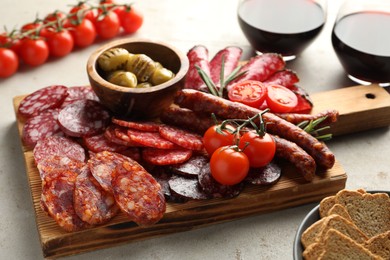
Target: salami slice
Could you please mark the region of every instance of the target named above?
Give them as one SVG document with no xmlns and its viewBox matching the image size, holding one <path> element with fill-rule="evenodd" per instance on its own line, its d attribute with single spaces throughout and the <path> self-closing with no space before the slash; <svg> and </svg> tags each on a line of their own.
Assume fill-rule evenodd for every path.
<svg viewBox="0 0 390 260">
<path fill-rule="evenodd" d="M 131 140 L 128 134 L 127 133 L 127 128 L 119 126 L 113 126 L 112 134 L 113 132 L 117 140 L 112 139 L 117 143 L 121 143 L 125 145 L 130 146 L 142 147 L 143 145 L 137 143 Z M 108 133 L 106 133 L 106 136 L 109 135 L 111 130 L 110 129 Z"/>
<path fill-rule="evenodd" d="M 140 148 L 136 147 L 128 147 L 126 150 L 118 152 L 119 153 L 136 161 L 139 162 L 141 161 L 141 155 Z"/>
<path fill-rule="evenodd" d="M 18 110 L 18 114 L 25 118 L 28 118 L 39 113 L 49 109 L 59 108 L 65 99 L 68 95 L 67 88 L 66 86 L 58 85 L 53 85 L 41 89 L 34 92 L 25 97 L 20 103 Z"/>
<path fill-rule="evenodd" d="M 165 125 L 164 125 L 159 128 L 159 132 L 162 137 L 184 148 L 192 150 L 203 150 L 204 146 L 203 145 L 203 139 L 200 135 L 193 133 L 187 131 L 176 127 Z"/>
<path fill-rule="evenodd" d="M 277 182 L 281 176 L 282 169 L 281 168 L 277 163 L 273 162 L 272 162 L 267 165 L 263 167 L 259 168 L 251 168 L 248 173 L 247 177 L 245 179 L 246 182 L 257 185 L 269 185 L 273 184 Z"/>
<path fill-rule="evenodd" d="M 99 101 L 99 99 L 93 90 L 91 86 L 72 86 L 74 87 L 70 87 L 67 89 L 68 95 L 65 99 L 61 107 L 64 107 L 71 103 L 78 100 L 87 99 L 98 101 Z"/>
<path fill-rule="evenodd" d="M 141 131 L 152 132 L 158 132 L 159 128 L 161 124 L 156 122 L 148 121 L 143 122 L 129 121 L 123 120 L 116 118 L 112 118 L 112 122 L 117 125 L 133 129 Z"/>
<path fill-rule="evenodd" d="M 203 167 L 207 164 L 209 160 L 206 156 L 200 155 L 194 155 L 187 161 L 181 164 L 171 166 L 170 168 L 174 173 L 185 176 L 190 177 L 198 177 L 202 168 Z"/>
<path fill-rule="evenodd" d="M 127 135 L 128 135 L 131 141 L 135 142 L 147 147 L 152 147 L 160 149 L 171 149 L 176 148 L 176 145 L 172 142 L 164 138 L 157 132 L 144 132 L 136 130 L 130 129 L 127 130 Z"/>
<path fill-rule="evenodd" d="M 113 174 L 112 183 L 115 198 L 117 203 L 123 212 L 133 221 L 139 225 L 150 225 L 156 223 L 162 218 L 166 208 L 166 202 L 159 183 L 140 165 L 135 161 L 124 161 L 117 166 Z"/>
<path fill-rule="evenodd" d="M 58 120 L 62 130 L 69 136 L 77 137 L 81 137 L 94 135 L 100 133 L 104 131 L 108 124 L 110 119 L 110 115 L 107 109 L 103 107 L 100 103 L 92 100 L 80 100 L 72 103 L 68 105 L 62 109 L 58 116 Z"/>
<path fill-rule="evenodd" d="M 54 155 L 57 155 L 66 157 L 80 161 L 85 161 L 85 151 L 83 147 L 69 138 L 60 136 L 51 136 L 39 141 L 33 150 L 33 154 L 36 164 L 38 164 L 44 159 Z"/>
<path fill-rule="evenodd" d="M 222 57 L 224 60 L 224 74 L 225 76 L 229 76 L 237 66 L 242 54 L 242 49 L 238 47 L 234 46 L 230 46 L 221 50 L 214 56 L 210 62 L 210 76 L 212 80 L 215 84 L 219 84 L 220 82 L 220 75 L 222 64 Z"/>
<path fill-rule="evenodd" d="M 58 116 L 59 112 L 59 109 L 49 109 L 35 116 L 30 117 L 26 122 L 23 127 L 22 134 L 22 138 L 23 144 L 31 148 L 34 148 L 37 142 L 49 136 L 56 135 L 63 135 L 63 134 L 57 121 Z"/>
<path fill-rule="evenodd" d="M 133 143 L 129 142 L 117 137 L 115 132 L 116 130 L 116 128 L 121 128 L 120 126 L 110 125 L 105 129 L 104 136 L 111 142 L 120 145 L 129 146 L 133 146 Z M 122 133 L 126 135 L 129 141 L 129 138 L 125 130 L 123 130 Z"/>
<path fill-rule="evenodd" d="M 111 184 L 112 178 L 112 174 L 117 166 L 119 164 L 127 160 L 131 160 L 129 158 L 123 155 L 116 153 L 107 151 L 103 151 L 92 155 L 88 161 L 88 165 L 91 172 L 93 176 L 103 189 L 108 192 L 113 193 Z"/>
<path fill-rule="evenodd" d="M 69 170 L 78 174 L 80 174 L 86 163 L 75 159 L 72 159 L 68 157 L 60 155 L 51 155 L 53 156 L 46 157 L 41 160 L 40 161 L 37 165 L 38 170 L 41 178 L 42 180 L 47 177 L 56 174 L 57 171 L 61 169 L 65 171 Z"/>
<path fill-rule="evenodd" d="M 285 87 L 290 88 L 295 84 L 299 82 L 299 79 L 297 75 L 294 71 L 288 69 L 284 69 L 275 73 L 267 79 L 264 83 L 269 84 L 274 84 L 281 85 Z"/>
<path fill-rule="evenodd" d="M 129 147 L 122 145 L 120 145 L 112 142 L 107 139 L 104 134 L 99 134 L 94 136 L 84 137 L 83 140 L 87 148 L 93 152 L 97 153 L 98 152 L 105 151 L 118 152 L 126 150 Z"/>
<path fill-rule="evenodd" d="M 47 210 L 47 213 L 56 221 L 58 225 L 66 231 L 71 232 L 78 231 L 90 226 L 81 220 L 76 213 L 73 204 L 73 195 L 75 186 L 75 182 L 78 174 L 70 171 L 64 171 L 58 172 L 60 173 L 45 178 L 42 184 L 42 190 L 41 199 L 42 207 Z"/>
<path fill-rule="evenodd" d="M 89 224 L 94 225 L 104 224 L 114 217 L 120 210 L 116 204 L 114 196 L 95 184 L 94 178 L 89 170 L 87 170 L 77 176 L 75 184 L 74 197 L 74 208 L 76 213 L 80 218 L 80 219 Z"/>
<path fill-rule="evenodd" d="M 181 198 L 182 201 L 187 201 L 191 199 L 197 200 L 201 200 L 208 199 L 211 197 L 205 193 L 199 186 L 198 180 L 195 178 L 189 178 L 182 176 L 174 176 L 168 181 L 171 193 L 175 195 L 176 197 Z"/>
<path fill-rule="evenodd" d="M 192 152 L 191 150 L 183 149 L 174 149 L 168 150 L 152 148 L 144 148 L 142 151 L 142 159 L 146 162 L 155 165 L 171 165 L 183 163 L 187 161 L 192 156 Z"/>
<path fill-rule="evenodd" d="M 207 163 L 203 168 L 202 166 L 200 173 L 198 177 L 199 184 L 201 188 L 205 193 L 214 198 L 231 198 L 239 195 L 241 191 L 242 191 L 244 187 L 244 183 L 242 182 L 238 184 L 234 185 L 223 185 L 219 183 L 212 177 L 209 163 Z"/>
<path fill-rule="evenodd" d="M 196 45 L 188 51 L 187 56 L 189 60 L 190 64 L 189 69 L 186 75 L 184 84 L 184 88 L 199 89 L 204 83 L 200 76 L 199 75 L 196 66 L 198 66 L 208 75 L 210 75 L 210 67 L 208 54 L 208 50 L 205 46 L 201 45 Z"/>
</svg>

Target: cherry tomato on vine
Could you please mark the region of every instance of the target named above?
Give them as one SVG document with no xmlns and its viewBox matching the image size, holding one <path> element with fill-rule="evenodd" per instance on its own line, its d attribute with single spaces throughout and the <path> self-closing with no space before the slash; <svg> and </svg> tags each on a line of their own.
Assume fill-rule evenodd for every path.
<svg viewBox="0 0 390 260">
<path fill-rule="evenodd" d="M 228 92 L 228 96 L 231 101 L 238 102 L 242 103 L 255 108 L 259 108 L 266 98 L 267 88 L 261 82 L 252 80 L 245 80 L 247 81 L 240 82 L 234 85 L 230 88 Z"/>
<path fill-rule="evenodd" d="M 235 130 L 232 126 L 228 125 L 227 126 L 228 129 L 223 129 L 221 134 L 218 130 L 219 127 L 220 129 L 220 125 L 215 125 L 210 127 L 209 127 L 207 131 L 204 133 L 203 138 L 203 143 L 205 148 L 207 152 L 210 156 L 214 153 L 214 151 L 223 146 L 229 146 L 234 144 L 234 134 L 231 133 Z"/>
<path fill-rule="evenodd" d="M 33 66 L 38 66 L 44 63 L 45 63 L 49 56 L 49 49 L 47 44 L 46 41 L 41 38 L 37 39 L 24 38 L 22 41 L 19 53 L 23 61 L 27 64 Z"/>
<path fill-rule="evenodd" d="M 90 45 L 95 41 L 96 37 L 96 30 L 94 25 L 91 21 L 87 19 L 83 19 L 80 24 L 76 25 L 69 23 L 66 24 L 65 27 L 68 28 L 72 36 L 74 41 L 74 45 L 82 48 Z"/>
<path fill-rule="evenodd" d="M 8 48 L 12 50 L 17 54 L 19 53 L 20 45 L 21 45 L 21 41 L 18 39 L 13 39 L 12 36 L 6 33 L 1 33 L 0 36 L 0 47 Z"/>
<path fill-rule="evenodd" d="M 43 27 L 43 23 L 39 21 L 34 21 L 36 22 L 28 23 L 26 24 L 21 27 L 21 32 L 30 32 L 34 30 L 36 31 L 35 33 L 31 33 L 30 35 L 35 36 L 40 36 L 46 38 L 50 33 L 50 32 L 47 28 Z"/>
<path fill-rule="evenodd" d="M 74 40 L 71 34 L 68 30 L 62 30 L 57 32 L 53 32 L 49 35 L 47 39 L 47 43 L 49 50 L 50 55 L 54 57 L 62 57 L 68 54 L 73 50 L 74 44 Z"/>
<path fill-rule="evenodd" d="M 132 6 L 122 6 L 115 9 L 114 12 L 116 12 L 119 18 L 120 22 L 122 28 L 125 33 L 133 33 L 135 32 L 142 26 L 143 22 L 143 15 L 139 12 Z"/>
<path fill-rule="evenodd" d="M 224 185 L 234 185 L 239 183 L 247 176 L 249 169 L 249 161 L 247 156 L 242 152 L 238 151 L 234 148 L 226 146 L 217 149 L 213 154 L 210 160 L 210 170 L 213 177 L 216 181 Z"/>
<path fill-rule="evenodd" d="M 94 22 L 96 18 L 96 15 L 95 10 L 89 8 L 89 6 L 83 2 L 79 2 L 77 5 L 72 7 L 69 12 L 70 14 L 74 14 L 75 16 L 76 17 L 71 17 L 71 20 L 77 21 L 77 15 L 81 15 L 80 19 L 87 19 L 91 21 L 92 22 Z"/>
<path fill-rule="evenodd" d="M 262 167 L 268 164 L 274 157 L 276 150 L 276 145 L 274 139 L 267 133 L 261 137 L 254 130 L 245 133 L 241 137 L 239 141 L 239 148 L 248 156 L 250 166 L 255 168 Z"/>
<path fill-rule="evenodd" d="M 57 21 L 60 19 L 64 19 L 66 18 L 66 14 L 63 12 L 58 10 L 54 12 L 49 14 L 45 17 L 43 21 L 44 23 L 48 23 L 52 22 Z"/>
<path fill-rule="evenodd" d="M 19 64 L 18 58 L 16 54 L 13 50 L 6 48 L 4 48 L 0 47 L 0 78 L 4 78 L 8 77 L 12 75 L 17 71 Z"/>
<path fill-rule="evenodd" d="M 119 34 L 120 28 L 120 22 L 118 17 L 116 13 L 109 11 L 98 16 L 95 22 L 95 26 L 98 37 L 99 36 L 104 39 L 109 39 L 114 37 Z"/>
<path fill-rule="evenodd" d="M 279 85 L 267 85 L 267 98 L 266 96 L 267 105 L 270 109 L 272 112 L 279 113 L 285 113 L 289 112 L 294 109 L 297 105 L 298 101 L 297 97 L 294 92 L 283 86 Z"/>
</svg>

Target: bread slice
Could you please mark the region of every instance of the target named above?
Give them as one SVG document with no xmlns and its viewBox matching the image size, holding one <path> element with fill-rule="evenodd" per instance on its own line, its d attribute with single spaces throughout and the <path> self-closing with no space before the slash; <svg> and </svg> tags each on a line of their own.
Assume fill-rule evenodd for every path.
<svg viewBox="0 0 390 260">
<path fill-rule="evenodd" d="M 320 217 L 323 218 L 327 216 L 328 215 L 328 211 L 334 206 L 336 202 L 335 201 L 335 196 L 328 196 L 330 197 L 326 197 L 320 201 L 319 209 Z"/>
<path fill-rule="evenodd" d="M 350 216 L 345 207 L 339 204 L 335 204 L 328 212 L 328 215 L 330 215 L 334 214 L 339 215 L 348 220 L 352 222 L 353 222 Z"/>
<path fill-rule="evenodd" d="M 373 253 L 378 255 L 384 258 L 385 259 L 390 259 L 390 230 L 386 232 L 375 236 L 365 242 L 364 246 L 368 249 Z"/>
<path fill-rule="evenodd" d="M 327 221 L 327 218 L 323 218 L 317 221 L 304 231 L 301 236 L 301 242 L 304 248 L 306 248 L 310 246 L 311 244 L 315 243 L 317 239 L 323 228 L 323 224 Z"/>
<path fill-rule="evenodd" d="M 329 229 L 324 238 L 323 250 L 321 254 L 318 259 L 321 260 L 341 260 L 339 259 L 348 260 L 357 260 L 355 259 L 364 260 L 369 260 L 384 259 L 372 253 L 367 249 L 363 246 L 357 243 L 347 236 L 338 231 L 334 229 Z"/>
<path fill-rule="evenodd" d="M 378 193 L 374 194 L 366 193 L 363 194 L 357 191 L 345 190 L 337 192 L 335 199 L 336 203 L 344 206 L 354 223 L 370 238 L 374 236 L 387 231 L 390 230 L 390 199 L 387 193 Z"/>
<path fill-rule="evenodd" d="M 317 260 L 323 252 L 324 251 L 324 247 L 322 242 L 315 242 L 317 243 L 313 243 L 309 246 L 303 251 L 302 255 L 305 260 Z"/>
</svg>

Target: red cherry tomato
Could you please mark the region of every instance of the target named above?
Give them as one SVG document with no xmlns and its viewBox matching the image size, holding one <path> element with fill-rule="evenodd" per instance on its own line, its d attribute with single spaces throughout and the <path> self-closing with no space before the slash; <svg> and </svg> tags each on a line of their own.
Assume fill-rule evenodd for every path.
<svg viewBox="0 0 390 260">
<path fill-rule="evenodd" d="M 74 40 L 74 45 L 78 47 L 85 47 L 90 45 L 95 41 L 96 37 L 96 31 L 95 27 L 92 22 L 88 19 L 83 19 L 80 24 L 76 25 L 70 24 L 72 23 L 67 23 L 65 27 L 68 28 Z"/>
<path fill-rule="evenodd" d="M 4 78 L 9 77 L 15 73 L 17 71 L 19 63 L 18 58 L 16 54 L 13 50 L 5 48 L 0 48 L 0 78 Z"/>
<path fill-rule="evenodd" d="M 19 53 L 20 45 L 21 45 L 21 41 L 18 39 L 13 39 L 9 34 L 5 33 L 1 33 L 0 36 L 0 47 L 7 48 L 8 48 L 12 50 L 17 54 Z"/>
<path fill-rule="evenodd" d="M 236 150 L 230 147 L 225 146 L 217 149 L 213 154 L 210 160 L 210 170 L 213 177 L 216 181 L 224 185 L 233 185 L 239 183 L 247 176 L 249 169 L 249 161 L 246 155 L 242 152 Z"/>
<path fill-rule="evenodd" d="M 260 81 L 247 80 L 236 84 L 231 87 L 228 92 L 228 96 L 231 101 L 238 102 L 242 103 L 255 108 L 259 108 L 264 101 L 266 97 L 267 89 Z"/>
<path fill-rule="evenodd" d="M 89 6 L 83 2 L 79 2 L 77 5 L 72 7 L 69 12 L 70 14 L 74 14 L 75 16 L 70 18 L 72 19 L 71 20 L 75 21 L 79 20 L 77 19 L 78 17 L 76 16 L 81 16 L 79 18 L 83 19 L 84 18 L 89 20 L 92 22 L 94 22 L 96 18 L 96 14 L 94 10 L 89 8 Z"/>
<path fill-rule="evenodd" d="M 210 156 L 214 153 L 214 151 L 223 146 L 230 146 L 234 144 L 234 136 L 232 133 L 235 129 L 231 126 L 227 125 L 227 129 L 222 130 L 222 133 L 218 131 L 220 125 L 216 125 L 212 126 L 204 133 L 203 138 L 203 143 L 206 150 Z"/>
<path fill-rule="evenodd" d="M 267 98 L 266 96 L 267 105 L 270 109 L 272 112 L 279 113 L 285 113 L 289 112 L 294 109 L 297 104 L 298 104 L 298 100 L 297 97 L 292 91 L 285 87 L 280 85 L 268 85 L 267 88 Z"/>
<path fill-rule="evenodd" d="M 97 35 L 104 39 L 109 39 L 114 37 L 119 34 L 120 28 L 120 22 L 118 17 L 116 13 L 110 11 L 106 13 L 99 15 L 96 20 L 95 25 Z"/>
<path fill-rule="evenodd" d="M 261 137 L 254 131 L 249 131 L 242 135 L 239 142 L 239 148 L 243 150 L 243 152 L 248 156 L 250 166 L 255 168 L 262 167 L 268 164 L 274 157 L 276 150 L 276 145 L 274 139 L 267 133 Z"/>
<path fill-rule="evenodd" d="M 66 18 L 66 14 L 64 12 L 60 11 L 58 11 L 58 10 L 54 12 L 49 14 L 44 18 L 43 22 L 46 23 L 54 22 L 59 20 L 60 19 L 64 19 Z"/>
<path fill-rule="evenodd" d="M 133 33 L 135 32 L 142 26 L 143 22 L 143 15 L 139 12 L 132 6 L 123 6 L 119 8 L 114 9 L 117 14 L 119 18 L 120 22 L 122 28 L 125 33 Z"/>
<path fill-rule="evenodd" d="M 63 31 L 55 32 L 51 33 L 47 39 L 47 44 L 49 48 L 49 52 L 51 56 L 56 57 L 62 57 L 70 53 L 72 50 L 74 46 L 74 42 L 73 38 L 71 34 L 68 30 L 61 30 Z"/>
<path fill-rule="evenodd" d="M 33 39 L 28 38 L 24 39 L 23 39 L 21 44 L 19 54 L 20 52 L 20 56 L 25 63 L 32 66 L 38 66 L 44 63 L 45 63 L 49 56 L 49 49 L 46 42 L 41 38 L 37 39 Z"/>
</svg>

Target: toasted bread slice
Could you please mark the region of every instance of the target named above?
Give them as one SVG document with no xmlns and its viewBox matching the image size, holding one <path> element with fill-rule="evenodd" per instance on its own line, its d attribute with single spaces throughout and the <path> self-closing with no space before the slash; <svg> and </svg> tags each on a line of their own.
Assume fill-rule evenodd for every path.
<svg viewBox="0 0 390 260">
<path fill-rule="evenodd" d="M 352 222 L 353 222 L 350 216 L 345 207 L 339 204 L 335 204 L 328 212 L 328 215 L 330 215 L 334 214 L 339 215 L 348 220 Z"/>
<path fill-rule="evenodd" d="M 324 247 L 322 242 L 315 242 L 317 243 L 313 243 L 309 246 L 303 251 L 302 255 L 305 260 L 317 260 L 323 252 L 324 249 L 322 248 Z"/>
<path fill-rule="evenodd" d="M 337 192 L 335 199 L 336 203 L 344 206 L 354 223 L 370 238 L 374 236 L 387 231 L 390 230 L 390 199 L 387 193 L 378 193 L 374 194 L 366 193 L 363 194 L 357 191 L 344 190 Z"/>
<path fill-rule="evenodd" d="M 325 197 L 325 198 L 321 200 L 319 208 L 320 217 L 323 218 L 327 216 L 328 215 L 328 211 L 334 206 L 336 202 L 335 201 L 335 196 L 328 196 L 330 197 Z"/>
<path fill-rule="evenodd" d="M 385 259 L 390 259 L 390 230 L 386 232 L 375 236 L 365 242 L 364 246 L 368 249 L 373 253 L 378 255 L 384 258 Z"/>
<path fill-rule="evenodd" d="M 317 221 L 304 231 L 301 236 L 301 242 L 304 248 L 306 248 L 315 242 L 316 242 L 317 238 L 321 232 L 323 228 L 323 224 L 327 221 L 327 218 L 323 218 Z"/>
<path fill-rule="evenodd" d="M 357 243 L 349 237 L 334 229 L 329 229 L 325 235 L 324 240 L 323 251 L 318 259 L 323 260 L 338 260 L 342 259 L 345 260 L 355 260 L 357 259 L 361 260 L 365 260 L 365 259 L 369 260 L 384 259 L 372 253 L 362 245 Z"/>
</svg>

